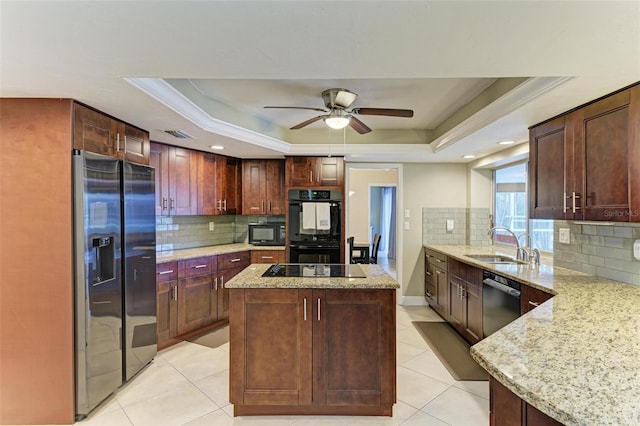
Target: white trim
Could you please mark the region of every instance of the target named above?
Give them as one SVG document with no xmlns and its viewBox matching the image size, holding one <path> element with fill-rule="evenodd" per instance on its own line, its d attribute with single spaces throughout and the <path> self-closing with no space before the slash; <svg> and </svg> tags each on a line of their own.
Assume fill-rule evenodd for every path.
<svg viewBox="0 0 640 426">
<path fill-rule="evenodd" d="M 572 77 L 535 77 L 529 79 L 496 100 L 432 141 L 433 152 L 437 153 L 459 141 L 465 137 L 492 123 L 532 101 L 538 97 L 563 84 L 574 78 Z"/>
<path fill-rule="evenodd" d="M 428 306 L 428 305 L 424 297 L 425 296 L 400 296 L 398 300 L 398 304 L 400 305 L 407 306 Z"/>
<path fill-rule="evenodd" d="M 199 107 L 163 79 L 155 78 L 125 78 L 126 81 L 167 107 L 195 124 L 204 130 L 265 148 L 275 150 L 285 154 L 291 152 L 291 144 L 283 141 L 212 117 L 205 111 Z"/>
</svg>

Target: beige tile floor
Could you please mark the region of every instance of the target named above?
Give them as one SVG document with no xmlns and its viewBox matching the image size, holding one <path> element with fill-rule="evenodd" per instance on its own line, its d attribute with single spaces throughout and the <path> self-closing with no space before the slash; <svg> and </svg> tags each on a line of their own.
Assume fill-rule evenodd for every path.
<svg viewBox="0 0 640 426">
<path fill-rule="evenodd" d="M 190 426 L 209 425 L 244 425 L 291 426 L 314 425 L 322 426 L 367 425 L 401 425 L 405 426 L 448 425 L 472 426 L 489 424 L 489 395 L 488 382 L 462 382 L 454 380 L 413 327 L 410 321 L 441 321 L 440 317 L 427 307 L 397 306 L 397 403 L 394 407 L 393 417 L 288 416 L 260 417 L 232 417 L 232 407 L 228 401 L 229 343 L 214 349 L 190 342 L 184 342 L 160 352 L 152 363 L 133 380 L 121 388 L 79 425 L 103 425 L 108 426 L 131 425 L 186 425 Z"/>
</svg>

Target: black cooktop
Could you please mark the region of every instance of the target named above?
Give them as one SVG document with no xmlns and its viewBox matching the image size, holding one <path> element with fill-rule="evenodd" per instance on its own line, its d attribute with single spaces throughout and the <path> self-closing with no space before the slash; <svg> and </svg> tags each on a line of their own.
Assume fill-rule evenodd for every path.
<svg viewBox="0 0 640 426">
<path fill-rule="evenodd" d="M 318 278 L 329 277 L 367 278 L 360 265 L 355 264 L 274 264 L 269 267 L 262 277 L 316 277 Z"/>
</svg>

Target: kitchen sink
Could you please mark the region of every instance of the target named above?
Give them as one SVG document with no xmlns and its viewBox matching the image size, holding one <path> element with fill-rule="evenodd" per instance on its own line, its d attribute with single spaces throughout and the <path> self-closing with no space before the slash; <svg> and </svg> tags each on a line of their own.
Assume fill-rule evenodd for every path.
<svg viewBox="0 0 640 426">
<path fill-rule="evenodd" d="M 494 264 L 521 264 L 526 263 L 508 256 L 499 255 L 495 255 L 479 254 L 475 255 L 467 255 L 466 256 L 482 262 Z"/>
</svg>

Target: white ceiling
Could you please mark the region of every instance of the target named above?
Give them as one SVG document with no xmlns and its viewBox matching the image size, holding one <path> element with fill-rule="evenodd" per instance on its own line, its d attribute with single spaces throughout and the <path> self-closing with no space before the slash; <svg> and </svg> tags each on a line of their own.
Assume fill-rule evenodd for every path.
<svg viewBox="0 0 640 426">
<path fill-rule="evenodd" d="M 288 154 L 342 154 L 355 161 L 462 161 L 462 154 L 488 155 L 502 148 L 496 142 L 507 139 L 523 142 L 527 139 L 527 127 L 578 105 L 640 80 L 640 1 L 348 1 L 110 1 L 0 1 L 0 97 L 72 97 L 149 131 L 153 140 L 205 150 L 212 144 L 224 144 L 225 154 L 242 157 L 270 157 Z M 415 118 L 358 117 L 374 130 L 368 134 L 328 130 L 321 121 L 296 132 L 287 128 L 316 115 L 316 111 L 264 110 L 265 105 L 324 107 L 319 93 L 331 87 L 347 88 L 359 94 L 353 107 L 406 108 L 415 110 Z M 195 138 L 183 142 L 162 132 L 167 129 L 181 129 Z"/>
</svg>

